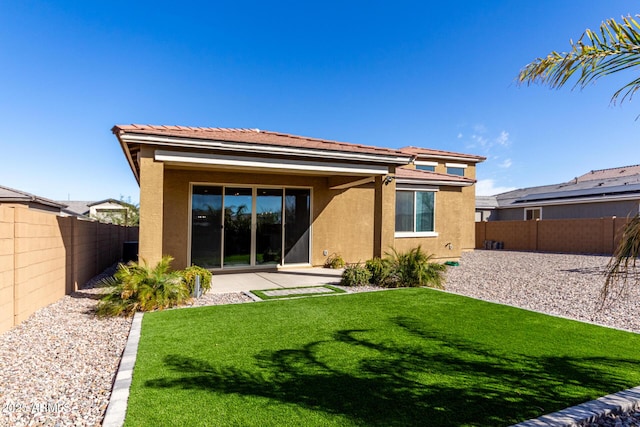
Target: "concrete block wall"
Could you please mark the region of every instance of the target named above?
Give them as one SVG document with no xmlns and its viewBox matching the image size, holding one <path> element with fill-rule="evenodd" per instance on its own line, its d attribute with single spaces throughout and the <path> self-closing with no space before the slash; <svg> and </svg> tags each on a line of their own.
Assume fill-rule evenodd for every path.
<svg viewBox="0 0 640 427">
<path fill-rule="evenodd" d="M 608 217 L 610 218 L 583 219 L 542 220 L 536 221 L 500 221 L 476 222 L 476 248 L 483 248 L 486 240 L 504 242 L 504 250 L 512 250 L 593 254 L 612 254 L 617 246 L 622 229 L 627 222 L 627 218 Z"/>
<path fill-rule="evenodd" d="M 35 211 L 19 205 L 8 206 L 0 204 L 0 334 L 25 320 L 38 309 L 54 302 L 63 296 L 76 290 L 101 271 L 121 259 L 123 241 L 137 240 L 137 228 L 130 228 L 81 220 L 74 217 L 60 217 L 50 213 Z"/>
</svg>

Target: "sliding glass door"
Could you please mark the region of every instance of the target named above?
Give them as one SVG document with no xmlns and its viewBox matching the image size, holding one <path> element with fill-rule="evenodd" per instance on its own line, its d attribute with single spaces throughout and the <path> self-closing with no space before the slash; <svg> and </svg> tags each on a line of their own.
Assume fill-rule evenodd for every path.
<svg viewBox="0 0 640 427">
<path fill-rule="evenodd" d="M 206 268 L 221 268 L 222 240 L 222 204 L 223 196 L 221 187 L 205 186 L 194 186 L 192 192 L 191 263 Z"/>
<path fill-rule="evenodd" d="M 226 187 L 224 194 L 224 266 L 242 266 L 251 265 L 252 219 L 253 196 L 251 188 L 240 188 Z"/>
<path fill-rule="evenodd" d="M 306 189 L 285 189 L 285 251 L 284 260 L 286 264 L 309 263 L 310 249 L 310 190 Z"/>
<path fill-rule="evenodd" d="M 207 268 L 220 268 L 309 263 L 310 249 L 310 189 L 232 187 L 195 185 L 192 192 L 191 263 Z"/>
</svg>

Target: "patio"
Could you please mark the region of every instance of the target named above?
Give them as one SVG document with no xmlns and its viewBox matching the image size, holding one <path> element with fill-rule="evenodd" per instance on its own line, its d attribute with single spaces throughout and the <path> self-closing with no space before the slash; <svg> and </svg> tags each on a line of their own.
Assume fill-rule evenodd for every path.
<svg viewBox="0 0 640 427">
<path fill-rule="evenodd" d="M 288 269 L 284 270 L 240 273 L 214 274 L 210 293 L 231 293 L 255 290 L 260 290 L 282 288 L 290 288 L 308 286 L 332 284 L 338 284 L 342 273 L 342 269 L 315 268 L 310 268 Z"/>
</svg>

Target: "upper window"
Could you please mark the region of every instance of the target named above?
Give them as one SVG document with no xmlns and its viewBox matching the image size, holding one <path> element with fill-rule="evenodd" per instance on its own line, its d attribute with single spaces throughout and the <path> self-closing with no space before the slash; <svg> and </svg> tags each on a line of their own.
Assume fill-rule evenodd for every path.
<svg viewBox="0 0 640 427">
<path fill-rule="evenodd" d="M 468 166 L 465 164 L 450 163 L 446 163 L 447 173 L 448 174 L 460 176 L 464 176 L 465 174 L 465 170 Z"/>
<path fill-rule="evenodd" d="M 434 213 L 435 203 L 435 191 L 406 191 L 400 190 L 396 192 L 396 209 L 395 232 L 407 235 L 434 235 L 435 228 L 434 227 L 435 217 Z"/>
<path fill-rule="evenodd" d="M 435 169 L 438 163 L 437 162 L 429 161 L 424 161 L 416 160 L 415 162 L 415 166 L 417 170 L 421 170 L 435 172 Z"/>
<path fill-rule="evenodd" d="M 433 165 L 419 165 L 419 164 L 415 166 L 417 170 L 421 170 L 435 172 L 435 166 Z"/>
</svg>

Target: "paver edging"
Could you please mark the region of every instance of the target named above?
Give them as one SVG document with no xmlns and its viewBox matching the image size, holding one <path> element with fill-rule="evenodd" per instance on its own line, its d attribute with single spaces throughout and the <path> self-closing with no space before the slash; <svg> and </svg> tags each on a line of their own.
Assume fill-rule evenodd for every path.
<svg viewBox="0 0 640 427">
<path fill-rule="evenodd" d="M 614 393 L 588 402 L 564 409 L 560 411 L 545 415 L 513 425 L 512 427 L 571 427 L 578 426 L 583 423 L 592 422 L 602 417 L 612 413 L 621 413 L 630 411 L 638 407 L 640 403 L 640 386 Z"/>
<path fill-rule="evenodd" d="M 124 423 L 132 377 L 135 364 L 140 336 L 143 313 L 139 312 L 134 315 L 128 338 L 113 386 L 109 402 L 102 425 L 104 427 L 121 427 Z"/>
</svg>

